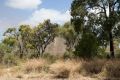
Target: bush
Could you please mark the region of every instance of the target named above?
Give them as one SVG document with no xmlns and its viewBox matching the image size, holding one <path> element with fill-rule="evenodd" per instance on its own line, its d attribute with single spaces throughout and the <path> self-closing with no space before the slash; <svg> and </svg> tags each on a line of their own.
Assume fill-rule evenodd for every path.
<svg viewBox="0 0 120 80">
<path fill-rule="evenodd" d="M 84 33 L 82 36 L 81 40 L 79 41 L 77 46 L 75 48 L 75 55 L 78 57 L 87 58 L 91 58 L 97 55 L 98 45 L 96 37 L 91 33 Z"/>
<path fill-rule="evenodd" d="M 37 53 L 36 53 L 32 51 L 28 53 L 27 52 L 26 58 L 30 59 L 37 58 Z"/>
<path fill-rule="evenodd" d="M 120 49 L 119 49 L 117 50 L 116 51 L 116 58 L 120 58 Z"/>
<path fill-rule="evenodd" d="M 6 53 L 3 58 L 3 64 L 8 65 L 6 66 L 11 66 L 15 65 L 15 66 L 19 64 L 19 60 L 18 59 L 14 54 L 10 53 Z"/>
<path fill-rule="evenodd" d="M 116 61 L 118 60 L 114 61 L 110 61 L 106 64 L 105 69 L 107 73 L 107 78 L 120 78 L 120 61 Z"/>
<path fill-rule="evenodd" d="M 90 75 L 97 74 L 99 74 L 102 70 L 104 66 L 105 62 L 105 60 L 97 60 L 95 61 L 83 61 L 82 64 L 83 67 L 82 67 L 85 72 Z"/>
<path fill-rule="evenodd" d="M 65 52 L 63 56 L 64 59 L 73 58 L 74 56 L 73 52 Z"/>
<path fill-rule="evenodd" d="M 109 53 L 105 52 L 106 49 L 99 47 L 98 50 L 97 58 L 101 58 L 102 59 L 106 58 Z"/>
<path fill-rule="evenodd" d="M 5 53 L 4 52 L 0 50 L 0 64 L 2 61 L 2 59 Z"/>
<path fill-rule="evenodd" d="M 53 63 L 59 58 L 57 56 L 49 54 L 50 53 L 44 53 L 44 55 L 42 57 L 47 60 L 51 63 Z"/>
</svg>

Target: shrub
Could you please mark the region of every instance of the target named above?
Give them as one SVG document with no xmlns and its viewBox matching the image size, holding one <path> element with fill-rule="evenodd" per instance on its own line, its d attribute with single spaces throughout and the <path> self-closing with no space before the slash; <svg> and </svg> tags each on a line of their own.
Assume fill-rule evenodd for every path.
<svg viewBox="0 0 120 80">
<path fill-rule="evenodd" d="M 120 62 L 117 60 L 113 61 L 108 61 L 105 67 L 105 69 L 107 73 L 107 78 L 120 78 Z"/>
<path fill-rule="evenodd" d="M 116 50 L 116 58 L 120 58 L 120 50 Z"/>
<path fill-rule="evenodd" d="M 83 61 L 82 64 L 83 67 L 82 67 L 85 72 L 90 75 L 97 74 L 99 74 L 102 70 L 104 66 L 105 62 L 105 60 L 97 60 L 95 61 Z"/>
<path fill-rule="evenodd" d="M 4 52 L 0 50 L 0 64 L 2 61 L 2 59 L 4 55 Z"/>
<path fill-rule="evenodd" d="M 82 37 L 77 44 L 79 44 L 75 46 L 75 52 L 74 52 L 77 57 L 87 58 L 91 58 L 97 55 L 98 45 L 98 43 L 96 37 L 95 38 L 94 34 L 90 33 L 84 33 L 82 36 Z"/>
<path fill-rule="evenodd" d="M 10 53 L 6 53 L 3 58 L 3 64 L 4 64 L 8 66 L 10 66 L 15 65 L 15 66 L 19 64 L 19 60 L 18 59 L 14 54 Z"/>
<path fill-rule="evenodd" d="M 44 53 L 44 55 L 42 57 L 48 61 L 48 62 L 53 63 L 58 59 L 58 57 L 54 55 L 52 55 L 48 53 Z"/>
<path fill-rule="evenodd" d="M 97 58 L 101 58 L 102 59 L 106 58 L 109 53 L 105 52 L 106 49 L 99 47 L 98 50 Z"/>
<path fill-rule="evenodd" d="M 66 59 L 73 58 L 74 56 L 73 52 L 68 52 L 68 51 L 64 53 L 63 58 Z"/>
</svg>

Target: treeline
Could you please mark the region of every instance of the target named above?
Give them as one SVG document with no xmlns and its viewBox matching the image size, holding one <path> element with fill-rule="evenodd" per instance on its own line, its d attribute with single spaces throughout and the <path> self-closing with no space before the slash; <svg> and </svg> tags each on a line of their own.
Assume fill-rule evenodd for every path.
<svg viewBox="0 0 120 80">
<path fill-rule="evenodd" d="M 27 25 L 22 25 L 18 28 L 8 28 L 6 32 L 5 31 L 4 36 L 5 36 L 1 44 L 1 47 L 2 51 L 0 52 L 9 53 L 13 53 L 17 55 L 21 58 L 27 55 L 29 55 L 29 53 L 31 53 L 30 55 L 34 57 L 37 57 L 42 56 L 48 44 L 50 44 L 54 39 L 57 35 L 56 33 L 58 29 L 58 25 L 57 24 L 53 24 L 49 21 L 51 20 L 47 20 L 43 23 L 41 23 L 37 26 L 33 28 L 31 26 Z"/>
<path fill-rule="evenodd" d="M 35 58 L 42 57 L 44 54 L 46 47 L 52 42 L 53 42 L 55 37 L 62 37 L 67 40 L 66 43 L 67 47 L 68 45 L 67 49 L 70 50 L 74 47 L 73 46 L 75 38 L 75 34 L 73 28 L 69 22 L 68 22 L 63 25 L 59 25 L 55 23 L 51 23 L 50 20 L 46 20 L 42 23 L 41 23 L 38 25 L 34 27 L 33 27 L 29 25 L 21 25 L 17 28 L 9 28 L 5 31 L 3 35 L 4 35 L 4 37 L 1 43 L 0 44 L 0 48 L 1 60 L 4 55 L 8 55 L 8 57 L 10 53 L 11 54 L 19 57 L 20 58 L 26 58 L 24 57 L 31 58 Z"/>
<path fill-rule="evenodd" d="M 105 52 L 108 45 L 104 46 L 101 46 L 99 37 L 96 37 L 94 33 L 89 30 L 86 29 L 85 33 L 79 34 L 75 30 L 74 25 L 69 22 L 68 22 L 63 25 L 59 25 L 56 23 L 51 23 L 50 20 L 45 20 L 44 22 L 34 27 L 33 27 L 29 25 L 21 25 L 17 28 L 8 28 L 4 33 L 4 38 L 0 44 L 0 55 L 1 59 L 7 56 L 7 58 L 11 57 L 15 57 L 16 56 L 20 58 L 36 58 L 43 57 L 45 53 L 45 49 L 46 49 L 48 45 L 54 41 L 55 37 L 60 37 L 66 40 L 65 45 L 67 46 L 66 51 L 66 52 L 63 56 L 63 57 L 68 58 L 74 57 L 91 58 L 97 57 L 102 58 L 106 58 L 109 54 Z M 117 50 L 118 52 L 116 53 L 119 53 L 119 50 Z M 118 45 L 118 41 L 116 41 L 117 43 Z M 118 47 L 117 45 L 116 47 Z"/>
</svg>

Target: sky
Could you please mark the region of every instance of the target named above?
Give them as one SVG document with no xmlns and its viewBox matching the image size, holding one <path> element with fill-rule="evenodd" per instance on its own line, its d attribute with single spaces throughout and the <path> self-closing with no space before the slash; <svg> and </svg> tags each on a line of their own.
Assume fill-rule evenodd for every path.
<svg viewBox="0 0 120 80">
<path fill-rule="evenodd" d="M 69 21 L 71 17 L 70 14 L 70 7 L 72 0 L 0 0 L 0 40 L 4 39 L 3 38 L 3 34 L 5 31 L 6 30 L 10 27 L 17 27 L 22 24 L 28 24 L 32 26 L 34 26 L 41 22 L 42 22 L 47 19 L 50 19 L 51 21 L 51 22 L 60 24 L 64 24 L 65 22 Z"/>
</svg>

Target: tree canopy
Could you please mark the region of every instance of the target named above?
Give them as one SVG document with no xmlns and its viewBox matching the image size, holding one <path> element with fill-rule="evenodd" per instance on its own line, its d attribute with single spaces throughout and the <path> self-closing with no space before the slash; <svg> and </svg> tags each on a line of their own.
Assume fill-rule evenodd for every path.
<svg viewBox="0 0 120 80">
<path fill-rule="evenodd" d="M 100 45 L 108 45 L 108 41 L 110 45 L 110 54 L 112 58 L 114 57 L 114 53 L 113 38 L 118 38 L 119 36 L 119 34 L 115 34 L 119 32 L 120 10 L 120 0 L 74 0 L 71 5 L 71 14 L 72 18 L 71 20 L 74 25 L 74 27 L 75 31 L 79 34 L 83 34 L 87 32 L 88 31 L 92 32 L 98 39 L 100 43 Z"/>
</svg>

